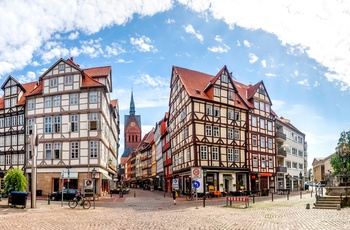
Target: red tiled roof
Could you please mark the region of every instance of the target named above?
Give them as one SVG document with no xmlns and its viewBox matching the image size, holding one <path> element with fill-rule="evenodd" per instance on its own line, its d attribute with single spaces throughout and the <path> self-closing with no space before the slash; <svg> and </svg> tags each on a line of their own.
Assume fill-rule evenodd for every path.
<svg viewBox="0 0 350 230">
<path fill-rule="evenodd" d="M 92 78 L 84 71 L 83 74 L 82 82 L 82 86 L 80 87 L 98 87 L 105 86 L 105 85 L 97 81 Z"/>
<path fill-rule="evenodd" d="M 116 99 L 112 100 L 110 101 L 112 102 L 110 102 L 113 107 L 116 107 L 118 102 L 118 100 Z"/>
<path fill-rule="evenodd" d="M 39 80 L 38 86 L 29 92 L 26 96 L 30 96 L 40 94 L 42 93 L 43 85 L 43 84 L 42 80 Z"/>
<path fill-rule="evenodd" d="M 37 82 L 29 82 L 31 83 L 22 84 L 22 85 L 25 90 L 25 92 L 20 99 L 17 104 L 18 105 L 24 105 L 26 103 L 26 99 L 25 97 L 30 94 L 32 90 L 34 90 L 37 85 Z"/>
<path fill-rule="evenodd" d="M 206 90 L 211 85 L 216 81 L 222 71 L 228 67 L 224 66 L 215 77 L 214 76 L 196 71 L 183 68 L 174 66 L 173 68 L 176 74 L 178 74 L 181 81 L 190 97 L 199 98 L 205 100 L 211 100 L 211 98 L 207 95 Z M 238 92 L 239 96 L 236 100 L 235 106 L 240 108 L 247 109 L 247 106 L 252 108 L 252 104 L 246 99 L 246 94 L 247 86 L 238 82 L 232 81 L 234 85 Z M 240 103 L 242 99 L 244 103 Z"/>
<path fill-rule="evenodd" d="M 111 66 L 107 66 L 103 67 L 96 67 L 92 68 L 84 69 L 85 74 L 86 73 L 93 78 L 95 77 L 108 76 L 110 74 L 111 70 Z"/>
</svg>

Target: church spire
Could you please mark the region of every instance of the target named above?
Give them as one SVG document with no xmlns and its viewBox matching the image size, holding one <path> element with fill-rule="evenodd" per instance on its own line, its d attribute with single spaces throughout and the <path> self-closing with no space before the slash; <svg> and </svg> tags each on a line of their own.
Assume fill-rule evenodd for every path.
<svg viewBox="0 0 350 230">
<path fill-rule="evenodd" d="M 133 96 L 133 91 L 132 89 L 131 94 L 130 109 L 129 114 L 131 115 L 135 115 L 135 106 Z"/>
</svg>

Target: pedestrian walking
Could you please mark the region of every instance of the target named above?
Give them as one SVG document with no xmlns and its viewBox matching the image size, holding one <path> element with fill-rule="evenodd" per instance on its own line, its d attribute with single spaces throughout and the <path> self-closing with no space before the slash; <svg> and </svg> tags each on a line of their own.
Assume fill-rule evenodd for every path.
<svg viewBox="0 0 350 230">
<path fill-rule="evenodd" d="M 177 194 L 175 189 L 173 189 L 172 192 L 173 197 L 174 205 L 176 205 L 176 200 Z"/>
</svg>

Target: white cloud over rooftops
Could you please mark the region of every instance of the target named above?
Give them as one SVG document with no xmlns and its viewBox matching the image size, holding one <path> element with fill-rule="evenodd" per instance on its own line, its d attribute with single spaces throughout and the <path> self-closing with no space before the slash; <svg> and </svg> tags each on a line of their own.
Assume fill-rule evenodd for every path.
<svg viewBox="0 0 350 230">
<path fill-rule="evenodd" d="M 184 28 L 187 34 L 188 33 L 194 35 L 199 41 L 200 39 L 201 44 L 204 40 L 204 39 L 203 35 L 198 31 L 195 31 L 195 30 L 191 24 L 187 25 Z"/>
<path fill-rule="evenodd" d="M 321 1 L 317 0 L 303 1 L 275 1 L 271 0 L 261 1 L 237 1 L 199 0 L 195 1 L 181 0 L 180 2 L 195 11 L 199 13 L 211 14 L 216 20 L 222 20 L 231 27 L 235 25 L 251 30 L 262 30 L 276 35 L 283 45 L 292 46 L 288 51 L 292 54 L 301 53 L 305 52 L 308 56 L 327 68 L 329 72 L 325 75 L 328 80 L 333 80 L 342 81 L 346 86 L 350 85 L 350 31 L 347 24 L 350 20 L 350 1 Z"/>
<path fill-rule="evenodd" d="M 135 45 L 136 49 L 140 51 L 141 52 L 157 52 L 157 49 L 152 45 L 151 44 L 152 42 L 150 38 L 143 35 L 143 36 L 136 38 L 132 37 L 130 38 L 130 42 L 134 47 Z"/>
</svg>

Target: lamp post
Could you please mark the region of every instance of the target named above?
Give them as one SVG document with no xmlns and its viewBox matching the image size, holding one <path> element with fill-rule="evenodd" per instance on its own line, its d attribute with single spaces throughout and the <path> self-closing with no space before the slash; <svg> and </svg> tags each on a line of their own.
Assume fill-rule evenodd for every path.
<svg viewBox="0 0 350 230">
<path fill-rule="evenodd" d="M 37 178 L 37 166 L 36 168 L 37 160 L 37 147 L 38 145 L 37 130 L 36 124 L 33 124 L 33 129 L 31 138 L 32 152 L 33 152 L 32 157 L 31 176 L 31 199 L 32 197 L 31 204 L 31 208 L 36 208 L 36 196 Z"/>
<path fill-rule="evenodd" d="M 205 207 L 206 193 L 206 181 L 207 171 L 205 170 L 203 170 L 203 183 L 204 181 L 203 186 L 203 207 Z"/>
<path fill-rule="evenodd" d="M 94 183 L 93 190 L 93 196 L 94 210 L 95 208 L 95 200 L 96 186 L 96 181 L 95 177 L 96 179 L 96 173 L 97 171 L 94 167 L 92 170 L 92 177 L 94 182 L 93 185 Z"/>
</svg>

